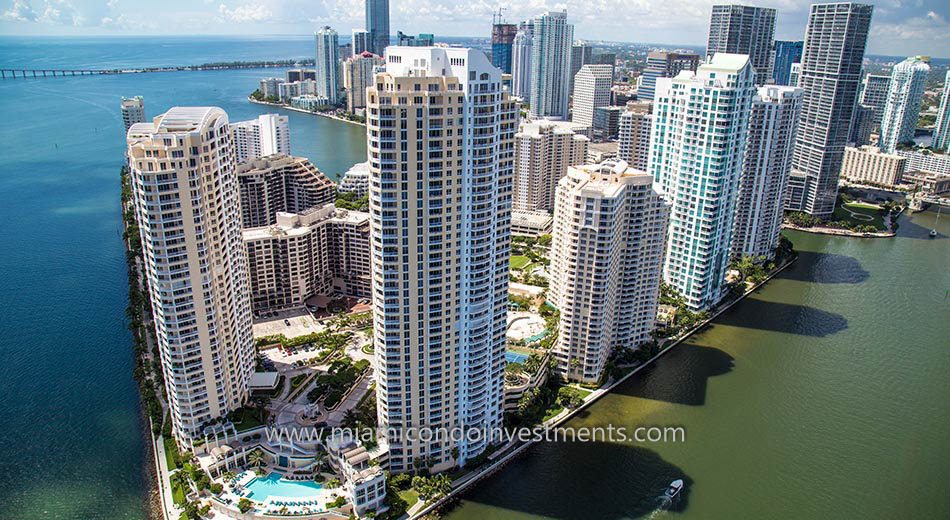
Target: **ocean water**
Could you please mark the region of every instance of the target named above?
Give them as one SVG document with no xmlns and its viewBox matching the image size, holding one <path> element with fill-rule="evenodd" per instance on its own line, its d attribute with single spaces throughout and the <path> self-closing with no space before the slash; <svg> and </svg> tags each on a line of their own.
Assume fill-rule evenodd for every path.
<svg viewBox="0 0 950 520">
<path fill-rule="evenodd" d="M 152 462 L 144 449 L 137 391 L 131 373 L 130 337 L 125 327 L 126 281 L 119 206 L 119 169 L 123 163 L 124 132 L 118 107 L 120 96 L 144 95 L 149 118 L 175 105 L 212 105 L 224 108 L 233 122 L 274 110 L 245 101 L 260 77 L 283 74 L 282 69 L 186 72 L 64 78 L 0 80 L 0 294 L 0 395 L 5 399 L 0 426 L 0 519 L 139 519 L 145 517 L 149 486 L 146 471 Z M 159 38 L 5 38 L 0 38 L 1 67 L 111 67 L 190 64 L 218 61 L 289 58 L 308 55 L 309 39 Z M 309 157 L 319 168 L 334 178 L 366 157 L 364 127 L 284 110 L 290 116 L 292 152 Z"/>
</svg>

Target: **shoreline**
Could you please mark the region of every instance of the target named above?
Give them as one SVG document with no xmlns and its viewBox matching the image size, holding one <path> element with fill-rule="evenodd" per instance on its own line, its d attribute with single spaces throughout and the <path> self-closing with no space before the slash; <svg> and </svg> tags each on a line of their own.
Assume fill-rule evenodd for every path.
<svg viewBox="0 0 950 520">
<path fill-rule="evenodd" d="M 796 254 L 780 266 L 775 268 L 767 277 L 730 302 L 722 304 L 708 318 L 682 334 L 652 357 L 636 367 L 628 373 L 605 386 L 592 391 L 584 400 L 583 404 L 572 410 L 566 410 L 534 427 L 557 428 L 562 425 L 606 395 L 611 393 L 619 386 L 695 334 L 701 331 L 714 320 L 731 309 L 751 294 L 763 286 L 798 260 L 800 255 Z M 515 446 L 503 446 L 499 448 L 500 453 L 510 449 L 507 453 L 502 453 L 498 459 L 465 475 L 455 482 L 451 491 L 436 501 L 418 508 L 415 512 L 407 512 L 408 520 L 421 520 L 430 514 L 438 512 L 440 508 L 461 497 L 464 492 L 474 485 L 494 474 L 538 442 L 537 440 L 529 440 Z"/>
<path fill-rule="evenodd" d="M 802 232 L 816 234 L 848 237 L 859 238 L 891 238 L 896 236 L 896 231 L 876 232 L 872 233 L 868 232 L 857 232 L 845 229 L 819 226 L 807 227 L 801 227 L 788 223 L 782 223 L 781 228 Z"/>
<path fill-rule="evenodd" d="M 316 112 L 306 110 L 279 103 L 274 103 L 265 101 L 261 101 L 248 97 L 247 100 L 254 104 L 272 106 L 297 112 L 307 114 L 319 116 L 326 118 L 359 126 L 365 127 L 366 124 L 340 117 L 330 113 Z"/>
</svg>

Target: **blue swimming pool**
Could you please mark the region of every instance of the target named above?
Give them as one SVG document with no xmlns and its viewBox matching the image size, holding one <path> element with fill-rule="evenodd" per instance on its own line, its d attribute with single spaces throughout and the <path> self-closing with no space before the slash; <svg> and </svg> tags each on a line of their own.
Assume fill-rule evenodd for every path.
<svg viewBox="0 0 950 520">
<path fill-rule="evenodd" d="M 264 477 L 257 477 L 245 486 L 251 493 L 246 497 L 254 500 L 262 502 L 266 501 L 268 497 L 273 496 L 277 497 L 298 498 L 313 497 L 322 489 L 322 485 L 316 482 L 304 480 L 300 481 L 285 480 L 280 473 L 273 472 Z"/>
<path fill-rule="evenodd" d="M 523 363 L 529 356 L 526 354 L 510 350 L 506 350 L 505 356 L 508 363 Z"/>
</svg>

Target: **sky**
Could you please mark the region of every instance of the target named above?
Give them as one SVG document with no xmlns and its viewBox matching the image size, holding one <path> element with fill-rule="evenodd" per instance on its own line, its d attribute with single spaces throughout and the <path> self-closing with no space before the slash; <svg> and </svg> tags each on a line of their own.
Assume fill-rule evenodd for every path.
<svg viewBox="0 0 950 520">
<path fill-rule="evenodd" d="M 227 35 L 278 35 L 309 34 L 328 24 L 343 35 L 363 26 L 364 0 L 0 0 L 0 35 L 185 35 L 204 34 Z M 504 16 L 510 23 L 526 19 L 550 10 L 567 10 L 569 21 L 575 24 L 575 37 L 596 40 L 692 45 L 704 45 L 712 5 L 724 1 L 706 0 L 572 0 L 565 3 L 548 0 L 521 0 L 509 3 L 481 0 L 391 0 L 391 33 L 401 30 L 410 34 L 430 32 L 440 36 L 489 36 L 493 11 L 505 6 Z M 875 6 L 867 52 L 871 54 L 950 56 L 950 0 L 882 0 L 869 2 Z M 802 39 L 808 12 L 808 0 L 761 0 L 752 5 L 778 8 L 776 39 Z"/>
</svg>

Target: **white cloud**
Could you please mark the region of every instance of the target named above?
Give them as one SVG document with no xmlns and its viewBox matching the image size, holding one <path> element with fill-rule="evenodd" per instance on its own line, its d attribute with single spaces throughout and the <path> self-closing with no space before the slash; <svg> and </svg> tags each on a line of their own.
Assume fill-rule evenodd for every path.
<svg viewBox="0 0 950 520">
<path fill-rule="evenodd" d="M 23 1 L 17 0 L 13 4 L 9 9 L 0 14 L 0 19 L 7 21 L 24 21 L 35 22 L 38 18 L 37 14 L 30 5 Z"/>
<path fill-rule="evenodd" d="M 240 5 L 230 10 L 225 4 L 220 4 L 218 8 L 218 13 L 228 21 L 238 23 L 256 23 L 274 21 L 274 13 L 266 6 L 262 4 L 248 4 Z"/>
</svg>

